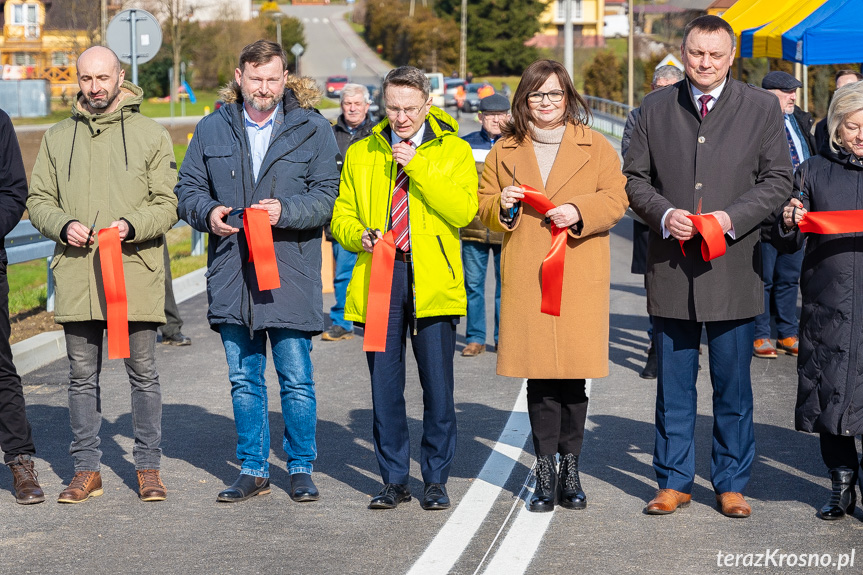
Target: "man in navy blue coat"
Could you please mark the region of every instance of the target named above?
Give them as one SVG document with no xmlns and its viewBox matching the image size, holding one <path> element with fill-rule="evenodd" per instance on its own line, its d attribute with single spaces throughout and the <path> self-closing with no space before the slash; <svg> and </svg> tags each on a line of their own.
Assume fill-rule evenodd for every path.
<svg viewBox="0 0 863 575">
<path fill-rule="evenodd" d="M 316 501 L 320 496 L 310 476 L 316 455 L 316 399 L 310 355 L 312 336 L 323 332 L 321 257 L 322 228 L 331 215 L 339 185 L 338 150 L 330 125 L 312 106 L 321 97 L 313 81 L 288 76 L 284 49 L 272 42 L 260 40 L 243 49 L 233 83 L 220 94 L 225 105 L 198 124 L 180 172 L 177 188 L 179 215 L 197 230 L 209 233 L 208 264 L 208 319 L 212 328 L 220 333 L 227 357 L 238 443 L 237 456 L 242 465 L 238 481 L 218 495 L 217 501 L 236 502 L 270 492 L 268 455 L 270 447 L 265 371 L 267 338 L 271 341 L 272 355 L 281 390 L 281 404 L 285 427 L 283 445 L 291 478 L 290 497 L 295 501 Z M 242 225 L 242 212 L 246 207 L 268 211 L 281 287 L 260 291 Z"/>
</svg>

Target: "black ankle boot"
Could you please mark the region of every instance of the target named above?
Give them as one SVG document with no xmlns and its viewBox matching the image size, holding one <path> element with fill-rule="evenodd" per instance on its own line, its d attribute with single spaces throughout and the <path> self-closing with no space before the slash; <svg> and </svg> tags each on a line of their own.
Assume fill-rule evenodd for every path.
<svg viewBox="0 0 863 575">
<path fill-rule="evenodd" d="M 832 481 L 832 487 L 829 501 L 821 508 L 820 513 L 822 519 L 827 520 L 836 520 L 853 513 L 856 503 L 855 480 L 853 471 L 848 469 L 831 469 L 830 473 Z"/>
<path fill-rule="evenodd" d="M 558 488 L 558 479 L 556 469 L 556 464 L 554 456 L 548 455 L 537 458 L 535 469 L 536 482 L 535 483 L 534 493 L 529 503 L 528 510 L 532 512 L 548 512 L 552 511 L 556 502 L 556 496 Z"/>
<path fill-rule="evenodd" d="M 579 455 L 567 454 L 562 456 L 560 464 L 559 479 L 559 505 L 568 509 L 585 509 L 587 505 L 586 496 L 581 486 L 578 467 L 579 461 Z"/>
</svg>

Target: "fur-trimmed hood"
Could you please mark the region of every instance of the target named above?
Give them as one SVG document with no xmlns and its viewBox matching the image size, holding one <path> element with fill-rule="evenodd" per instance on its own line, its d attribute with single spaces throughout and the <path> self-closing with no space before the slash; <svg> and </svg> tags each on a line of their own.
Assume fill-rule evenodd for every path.
<svg viewBox="0 0 863 575">
<path fill-rule="evenodd" d="M 286 84 L 286 94 L 290 91 L 296 99 L 300 107 L 312 110 L 322 97 L 322 93 L 313 79 L 309 77 L 300 77 L 289 74 Z M 219 90 L 219 98 L 227 104 L 238 103 L 243 102 L 243 97 L 239 86 L 235 80 L 232 81 Z"/>
</svg>

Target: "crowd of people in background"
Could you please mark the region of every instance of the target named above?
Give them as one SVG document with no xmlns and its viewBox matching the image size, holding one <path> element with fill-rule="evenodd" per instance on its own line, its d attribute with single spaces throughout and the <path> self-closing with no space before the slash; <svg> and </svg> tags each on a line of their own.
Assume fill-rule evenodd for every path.
<svg viewBox="0 0 863 575">
<path fill-rule="evenodd" d="M 526 68 L 511 100 L 490 88 L 480 96 L 479 131 L 459 137 L 457 120 L 432 104 L 428 77 L 413 66 L 396 67 L 383 80 L 383 120 L 371 117 L 368 87 L 347 83 L 340 96 L 340 114 L 332 125 L 314 109 L 320 93 L 312 80 L 289 75 L 284 49 L 263 39 L 243 48 L 233 81 L 219 94 L 225 105 L 198 123 L 179 173 L 167 130 L 139 113 L 142 90 L 126 80 L 117 56 L 104 46 L 87 49 L 77 61 L 80 92 L 69 117 L 46 131 L 28 189 L 10 118 L 0 112 L 3 171 L 0 235 L 10 232 L 26 207 L 34 227 L 58 245 L 52 266 L 56 284 L 56 321 L 63 326 L 70 368 L 68 401 L 75 475 L 58 497 L 59 503 L 80 503 L 102 494 L 99 385 L 105 328 L 112 324 L 105 297 L 103 231 L 119 236 L 123 274 L 137 288 L 128 294 L 128 371 L 140 500 L 161 502 L 169 495 L 160 471 L 162 397 L 154 360 L 158 327 L 165 344 L 188 345 L 173 298 L 165 234 L 180 217 L 208 237 L 207 321 L 223 343 L 237 434 L 238 478 L 215 499 L 234 504 L 270 492 L 268 399 L 265 372 L 268 342 L 280 389 L 290 499 L 303 504 L 321 498 L 314 481 L 317 411 L 311 349 L 315 335 L 327 342 L 348 341 L 361 324 L 371 387 L 373 443 L 383 486 L 367 507 L 386 511 L 410 500 L 410 444 L 405 395 L 407 340 L 417 363 L 423 406 L 420 464 L 423 510 L 438 511 L 452 507 L 447 485 L 457 439 L 454 366 L 459 318 L 466 316 L 464 358 L 496 351 L 498 375 L 525 379 L 536 475 L 528 510 L 585 509 L 588 500 L 579 470 L 590 393 L 587 382 L 609 375 L 610 230 L 630 211 L 633 222 L 632 273 L 644 275 L 649 344 L 641 378 L 656 380 L 653 468 L 659 488 L 644 513 L 665 516 L 690 503 L 695 482 L 696 388 L 704 334 L 713 408 L 710 479 L 720 513 L 744 519 L 753 511 L 744 496 L 756 452 L 750 361 L 799 354 L 795 429 L 817 433 L 832 489 L 819 516 L 828 521 L 854 512 L 860 466 L 854 437 L 863 434 L 863 288 L 855 271 L 863 267 L 863 235 L 854 232 L 808 233 L 799 228 L 807 213 L 858 210 L 863 204 L 863 74 L 841 70 L 827 117 L 818 124 L 795 104 L 799 80 L 780 70 L 766 74 L 760 88 L 735 80 L 729 72 L 736 53 L 735 33 L 721 17 L 702 16 L 686 25 L 681 50 L 683 68 L 660 66 L 653 75 L 652 90 L 627 117 L 619 156 L 606 137 L 590 128 L 591 112 L 562 64 L 540 59 Z M 13 475 L 18 504 L 42 503 L 21 382 L 11 361 L 6 266 L 0 276 L 0 447 Z M 253 218 L 271 235 L 276 277 L 266 277 L 250 255 L 256 249 Z M 335 302 L 324 321 L 321 270 L 322 237 L 332 241 Z M 486 305 L 488 268 L 493 269 L 493 306 Z M 487 307 L 494 309 L 492 338 L 488 334 Z M 92 170 L 93 157 L 104 158 L 106 169 Z M 798 286 L 804 303 L 798 322 Z"/>
</svg>

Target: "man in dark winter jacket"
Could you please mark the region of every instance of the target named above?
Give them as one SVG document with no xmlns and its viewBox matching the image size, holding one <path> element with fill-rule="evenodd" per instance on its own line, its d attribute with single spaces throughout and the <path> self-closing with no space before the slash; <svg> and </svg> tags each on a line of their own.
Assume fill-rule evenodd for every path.
<svg viewBox="0 0 863 575">
<path fill-rule="evenodd" d="M 499 327 L 501 278 L 500 265 L 501 248 L 504 234 L 499 232 L 491 232 L 476 216 L 469 225 L 459 230 L 462 246 L 463 261 L 467 302 L 466 346 L 462 352 L 463 357 L 474 357 L 485 351 L 486 339 L 485 289 L 489 252 L 493 255 L 495 275 L 494 344 L 497 349 Z M 501 126 L 510 119 L 510 101 L 500 94 L 493 94 L 480 100 L 479 120 L 481 124 L 481 129 L 463 137 L 471 146 L 478 173 L 480 176 L 484 167 L 485 158 L 501 134 Z"/>
<path fill-rule="evenodd" d="M 28 188 L 19 145 L 9 116 L 0 109 L 0 192 L 0 446 L 4 453 L 4 460 L 13 474 L 16 501 L 22 505 L 44 502 L 44 494 L 39 485 L 31 456 L 35 454 L 30 425 L 27 419 L 21 381 L 14 365 L 10 343 L 10 324 L 8 304 L 9 286 L 7 276 L 7 259 L 3 239 L 18 223 L 24 211 Z"/>
<path fill-rule="evenodd" d="M 764 283 L 764 311 L 756 317 L 753 350 L 754 358 L 776 358 L 779 351 L 797 357 L 799 343 L 798 332 L 797 299 L 803 251 L 787 254 L 779 252 L 770 242 L 775 217 L 772 213 L 761 225 L 762 279 Z M 800 164 L 817 152 L 812 129 L 814 122 L 811 115 L 796 106 L 796 90 L 802 86 L 801 82 L 787 72 L 773 71 L 766 75 L 762 81 L 762 87 L 775 95 L 784 116 L 785 132 L 793 168 L 797 170 Z M 775 348 L 771 341 L 771 316 L 775 319 L 778 337 Z"/>
<path fill-rule="evenodd" d="M 340 97 L 340 104 L 342 112 L 333 126 L 333 130 L 340 153 L 339 168 L 340 172 L 345 153 L 350 145 L 366 137 L 371 133 L 374 123 L 368 113 L 371 101 L 368 89 L 364 85 L 349 83 L 343 87 Z M 324 341 L 335 341 L 351 339 L 353 335 L 353 322 L 344 319 L 344 312 L 347 290 L 358 254 L 345 249 L 333 239 L 327 225 L 327 239 L 332 242 L 333 257 L 335 266 L 334 281 L 335 303 L 330 311 L 331 327 L 321 335 Z"/>
<path fill-rule="evenodd" d="M 699 344 L 705 328 L 707 334 L 714 417 L 711 480 L 720 512 L 730 517 L 748 517 L 752 511 L 742 494 L 748 482 L 755 451 L 752 394 L 750 372 L 753 318 L 763 311 L 763 288 L 757 263 L 760 224 L 790 194 L 792 169 L 780 111 L 775 96 L 731 78 L 729 72 L 735 54 L 733 29 L 718 16 L 701 16 L 686 25 L 681 53 L 687 80 L 647 95 L 643 100 L 624 165 L 631 209 L 649 225 L 647 285 L 648 311 L 653 317 L 658 369 L 654 466 L 660 490 L 644 510 L 649 514 L 668 514 L 691 501 L 695 472 L 696 382 Z M 689 216 L 702 213 L 716 228 L 709 238 L 726 244 L 725 254 L 705 261 L 702 255 L 702 236 Z"/>
<path fill-rule="evenodd" d="M 312 107 L 321 97 L 313 81 L 287 75 L 285 51 L 276 43 L 260 40 L 243 48 L 233 83 L 221 92 L 225 105 L 199 123 L 189 147 L 177 184 L 180 216 L 197 230 L 209 233 L 208 264 L 208 319 L 212 328 L 220 333 L 226 352 L 238 438 L 237 453 L 242 472 L 232 486 L 218 494 L 218 501 L 235 502 L 270 492 L 268 455 L 270 448 L 265 370 L 267 338 L 271 343 L 273 362 L 279 379 L 288 470 L 291 475 L 290 497 L 295 501 L 315 501 L 320 497 L 310 475 L 316 455 L 316 403 L 311 358 L 312 336 L 323 331 L 321 267 L 322 228 L 330 216 L 338 189 L 337 146 L 329 123 Z M 267 210 L 280 282 L 277 289 L 260 290 L 243 227 L 242 209 Z"/>
</svg>

